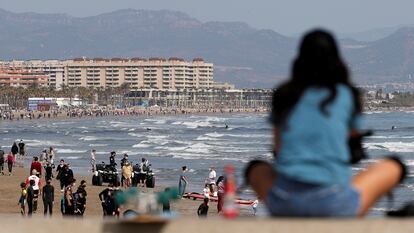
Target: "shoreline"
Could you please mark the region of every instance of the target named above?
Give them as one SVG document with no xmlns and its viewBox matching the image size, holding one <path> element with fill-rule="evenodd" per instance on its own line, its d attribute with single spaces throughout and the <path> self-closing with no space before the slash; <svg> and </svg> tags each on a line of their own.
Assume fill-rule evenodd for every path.
<svg viewBox="0 0 414 233">
<path fill-rule="evenodd" d="M 120 117 L 142 117 L 165 116 L 190 115 L 218 115 L 252 113 L 250 114 L 259 113 L 269 113 L 269 108 L 213 108 L 205 109 L 183 108 L 178 109 L 172 108 L 150 107 L 149 108 L 137 107 L 133 108 L 113 109 L 104 110 L 91 108 L 84 109 L 82 108 L 64 109 L 45 111 L 38 111 L 16 110 L 2 113 L 0 110 L 0 122 L 5 121 L 18 121 L 22 120 L 26 121 L 39 120 L 56 120 L 79 119 L 92 119 L 97 118 Z"/>
</svg>

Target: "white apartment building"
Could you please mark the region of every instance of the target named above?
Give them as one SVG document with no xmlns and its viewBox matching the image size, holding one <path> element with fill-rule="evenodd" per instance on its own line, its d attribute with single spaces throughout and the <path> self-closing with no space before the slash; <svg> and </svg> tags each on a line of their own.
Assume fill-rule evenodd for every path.
<svg viewBox="0 0 414 233">
<path fill-rule="evenodd" d="M 77 58 L 77 59 L 61 61 L 55 60 L 5 61 L 0 61 L 0 68 L 12 68 L 40 72 L 42 72 L 48 75 L 48 85 L 59 89 L 64 85 L 70 87 L 118 87 L 125 83 L 134 91 L 141 88 L 162 89 L 211 89 L 216 87 L 213 78 L 214 67 L 212 63 L 206 63 L 202 58 L 197 58 L 192 61 L 186 61 L 180 58 L 171 58 L 167 59 L 159 58 L 148 58 L 150 59 L 136 58 L 127 59 L 121 58 L 114 58 L 110 59 L 98 58 L 93 59 L 83 58 Z"/>
</svg>

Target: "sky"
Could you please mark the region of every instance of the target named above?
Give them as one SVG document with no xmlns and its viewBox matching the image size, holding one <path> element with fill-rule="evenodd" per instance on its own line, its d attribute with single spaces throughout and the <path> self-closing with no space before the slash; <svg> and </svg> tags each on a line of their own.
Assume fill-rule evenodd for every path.
<svg viewBox="0 0 414 233">
<path fill-rule="evenodd" d="M 0 0 L 0 8 L 15 12 L 64 13 L 74 16 L 84 17 L 126 8 L 160 10 L 164 9 L 184 12 L 204 22 L 209 21 L 243 21 L 256 28 L 274 30 L 285 35 L 295 35 L 317 26 L 325 27 L 338 33 L 350 33 L 379 28 L 410 24 L 414 24 L 414 0 L 408 0 L 292 0 L 171 0 L 45 0 Z"/>
</svg>

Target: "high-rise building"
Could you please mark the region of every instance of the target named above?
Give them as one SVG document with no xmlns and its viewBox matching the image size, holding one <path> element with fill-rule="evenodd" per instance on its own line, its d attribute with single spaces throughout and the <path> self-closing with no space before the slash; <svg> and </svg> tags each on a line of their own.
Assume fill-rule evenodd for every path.
<svg viewBox="0 0 414 233">
<path fill-rule="evenodd" d="M 148 58 L 150 59 L 136 58 L 127 59 L 121 58 L 114 58 L 110 59 L 98 58 L 91 59 L 85 58 L 75 58 L 77 59 L 63 61 L 51 60 L 41 61 L 37 60 L 25 61 L 6 61 L 0 62 L 0 68 L 7 68 L 22 69 L 35 72 L 42 72 L 48 75 L 48 81 L 47 85 L 59 89 L 64 85 L 70 87 L 118 87 L 125 84 L 132 90 L 143 88 L 158 89 L 211 89 L 216 87 L 213 80 L 213 64 L 204 62 L 202 58 L 197 58 L 192 61 L 186 61 L 180 58 L 171 58 L 167 59 L 159 58 Z"/>
<path fill-rule="evenodd" d="M 17 68 L 0 68 L 0 86 L 21 87 L 28 88 L 26 87 L 32 86 L 47 87 L 48 85 L 48 81 L 49 77 L 46 73 L 38 71 L 29 70 Z"/>
</svg>

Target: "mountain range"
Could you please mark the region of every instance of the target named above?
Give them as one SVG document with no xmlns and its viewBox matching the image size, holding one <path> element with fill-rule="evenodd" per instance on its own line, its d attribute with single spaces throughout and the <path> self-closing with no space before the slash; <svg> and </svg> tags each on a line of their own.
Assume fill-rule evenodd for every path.
<svg viewBox="0 0 414 233">
<path fill-rule="evenodd" d="M 79 57 L 181 57 L 189 60 L 196 57 L 201 57 L 215 65 L 215 80 L 230 82 L 241 88 L 248 87 L 267 88 L 272 87 L 287 77 L 298 46 L 298 39 L 282 35 L 272 30 L 258 29 L 241 22 L 202 22 L 181 12 L 163 10 L 159 11 L 126 9 L 89 17 L 75 17 L 62 14 L 15 13 L 0 9 L 0 60 L 24 59 L 67 59 Z M 365 84 L 408 81 L 414 73 L 414 27 L 403 27 L 392 31 L 388 30 L 384 38 L 368 41 L 360 41 L 353 39 L 341 39 L 340 43 L 344 57 L 351 69 L 353 78 L 357 84 Z"/>
</svg>

